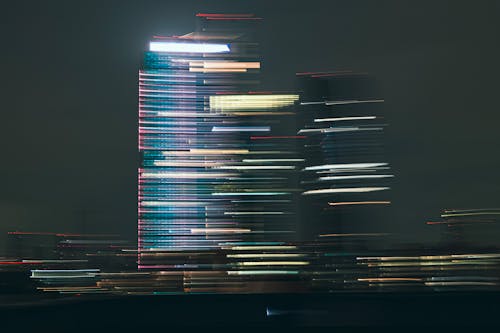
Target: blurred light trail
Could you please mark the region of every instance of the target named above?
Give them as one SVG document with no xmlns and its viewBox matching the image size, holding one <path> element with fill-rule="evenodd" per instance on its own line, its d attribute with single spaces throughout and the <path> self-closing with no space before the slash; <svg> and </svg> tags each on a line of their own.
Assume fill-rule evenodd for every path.
<svg viewBox="0 0 500 333">
<path fill-rule="evenodd" d="M 314 122 L 334 122 L 343 121 L 362 120 L 370 120 L 378 118 L 375 116 L 358 116 L 356 117 L 346 117 L 326 118 L 320 118 L 314 119 Z"/>
<path fill-rule="evenodd" d="M 391 202 L 389 201 L 353 201 L 349 202 L 329 202 L 328 204 L 331 206 L 340 206 L 359 205 L 379 205 L 377 204 L 386 205 L 391 204 Z"/>
<path fill-rule="evenodd" d="M 359 169 L 376 167 L 383 166 L 387 165 L 387 163 L 352 163 L 350 164 L 330 164 L 326 165 L 312 166 L 304 168 L 305 171 L 311 171 L 329 169 Z"/>
<path fill-rule="evenodd" d="M 339 188 L 323 189 L 311 190 L 303 192 L 302 194 L 305 195 L 328 194 L 331 193 L 363 193 L 368 192 L 381 191 L 391 189 L 388 187 L 359 187 L 355 188 Z"/>
<path fill-rule="evenodd" d="M 150 42 L 150 51 L 157 52 L 164 52 L 187 53 L 223 53 L 230 52 L 229 46 L 226 44 L 219 44 L 197 43 L 188 43 L 184 42 L 180 43 L 176 42 Z"/>
</svg>

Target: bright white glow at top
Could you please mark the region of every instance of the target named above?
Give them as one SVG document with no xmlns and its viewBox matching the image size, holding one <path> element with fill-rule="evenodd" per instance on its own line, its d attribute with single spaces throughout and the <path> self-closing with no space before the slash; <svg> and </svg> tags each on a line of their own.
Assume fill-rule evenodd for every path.
<svg viewBox="0 0 500 333">
<path fill-rule="evenodd" d="M 180 43 L 174 42 L 150 42 L 150 51 L 163 52 L 169 52 L 192 53 L 221 53 L 230 52 L 229 46 L 226 44 L 199 43 L 188 43 L 184 42 Z"/>
</svg>

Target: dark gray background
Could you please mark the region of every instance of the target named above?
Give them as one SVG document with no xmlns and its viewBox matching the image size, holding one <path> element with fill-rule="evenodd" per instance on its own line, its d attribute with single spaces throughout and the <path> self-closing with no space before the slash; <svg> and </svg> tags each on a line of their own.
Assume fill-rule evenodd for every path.
<svg viewBox="0 0 500 333">
<path fill-rule="evenodd" d="M 397 177 L 393 191 L 393 215 L 380 229 L 404 233 L 414 241 L 434 240 L 436 230 L 424 225 L 425 221 L 436 217 L 442 208 L 481 207 L 497 207 L 500 196 L 499 113 L 498 99 L 499 57 L 499 2 L 495 1 L 235 1 L 66 1 L 20 1 L 3 3 L 0 13 L 2 96 L 1 110 L 2 120 L 1 140 L 3 157 L 0 167 L 0 234 L 9 230 L 73 232 L 115 232 L 135 240 L 136 227 L 137 109 L 137 75 L 142 55 L 150 36 L 157 34 L 184 34 L 194 30 L 196 12 L 252 12 L 264 17 L 262 46 L 264 83 L 268 89 L 291 89 L 295 87 L 294 72 L 346 69 L 369 72 L 378 77 L 386 102 L 386 115 L 389 121 L 387 155 Z"/>
</svg>

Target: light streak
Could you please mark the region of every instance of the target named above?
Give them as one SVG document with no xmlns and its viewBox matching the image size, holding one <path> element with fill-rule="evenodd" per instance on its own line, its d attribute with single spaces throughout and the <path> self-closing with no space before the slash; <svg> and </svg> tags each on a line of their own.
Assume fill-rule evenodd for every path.
<svg viewBox="0 0 500 333">
<path fill-rule="evenodd" d="M 422 278 L 358 278 L 357 281 L 364 282 L 417 282 L 422 281 Z"/>
<path fill-rule="evenodd" d="M 256 211 L 251 211 L 253 212 L 224 212 L 224 215 L 281 215 L 285 214 L 284 212 L 274 211 L 264 211 L 260 212 Z"/>
<path fill-rule="evenodd" d="M 245 163 L 263 163 L 282 162 L 302 162 L 306 160 L 304 159 L 243 159 L 242 162 Z"/>
<path fill-rule="evenodd" d="M 210 228 L 204 229 L 198 228 L 194 228 L 196 229 L 192 229 L 189 231 L 193 234 L 232 234 L 245 233 L 249 233 L 252 231 L 249 229 L 242 229 L 234 228 L 236 229 Z"/>
<path fill-rule="evenodd" d="M 500 212 L 488 211 L 484 211 L 486 212 L 481 212 L 463 213 L 451 213 L 443 214 L 440 216 L 444 218 L 447 217 L 454 217 L 473 216 L 492 215 L 500 215 Z"/>
<path fill-rule="evenodd" d="M 228 275 L 294 275 L 299 274 L 299 271 L 281 270 L 246 270 L 244 271 L 227 271 Z"/>
<path fill-rule="evenodd" d="M 310 171 L 321 170 L 330 169 L 334 170 L 339 169 L 355 169 L 372 168 L 381 166 L 385 166 L 388 164 L 386 163 L 352 163 L 350 164 L 330 164 L 326 165 L 312 166 L 304 168 L 305 171 Z"/>
<path fill-rule="evenodd" d="M 289 258 L 296 257 L 303 257 L 307 255 L 303 253 L 253 253 L 251 254 L 229 254 L 225 256 L 228 258 L 275 258 L 273 257 L 280 258 L 284 258 L 291 257 Z"/>
<path fill-rule="evenodd" d="M 283 266 L 290 265 L 294 266 L 309 265 L 309 261 L 249 261 L 247 262 L 238 262 L 237 264 L 241 266 Z"/>
<path fill-rule="evenodd" d="M 150 51 L 157 52 L 162 52 L 185 53 L 225 53 L 230 52 L 230 47 L 226 44 L 197 43 L 188 43 L 184 42 L 180 43 L 176 42 L 150 42 Z"/>
<path fill-rule="evenodd" d="M 352 201 L 350 202 L 329 202 L 328 205 L 331 206 L 337 206 L 356 205 L 387 205 L 392 203 L 389 201 Z"/>
<path fill-rule="evenodd" d="M 270 95 L 230 95 L 210 96 L 209 100 L 210 104 L 210 110 L 215 111 L 226 111 L 249 110 L 262 110 L 285 107 L 292 105 L 298 100 L 299 96 L 297 95 L 283 95 L 274 94 Z"/>
<path fill-rule="evenodd" d="M 226 127 L 214 126 L 211 131 L 214 132 L 268 132 L 272 129 L 268 126 L 256 126 L 236 127 Z"/>
<path fill-rule="evenodd" d="M 262 245 L 264 246 L 231 246 L 227 247 L 227 249 L 239 251 L 243 251 L 268 250 L 292 250 L 297 249 L 297 246 L 293 245 L 284 245 L 266 246 Z"/>
<path fill-rule="evenodd" d="M 282 166 L 272 165 L 252 166 L 239 166 L 223 165 L 225 166 L 220 166 L 214 167 L 218 169 L 239 170 L 290 170 L 295 169 L 295 166 Z"/>
<path fill-rule="evenodd" d="M 309 129 L 303 129 L 299 130 L 297 134 L 309 133 L 313 133 L 317 132 L 322 133 L 337 133 L 345 132 L 366 131 L 380 131 L 384 129 L 381 127 L 369 127 L 365 128 L 355 127 L 328 127 L 330 128 Z"/>
<path fill-rule="evenodd" d="M 382 236 L 386 236 L 391 234 L 385 233 L 337 233 L 335 234 L 320 234 L 319 237 L 358 237 L 375 236 L 375 237 Z"/>
<path fill-rule="evenodd" d="M 269 196 L 280 195 L 284 195 L 291 194 L 288 192 L 215 192 L 211 194 L 214 196 Z"/>
<path fill-rule="evenodd" d="M 361 179 L 375 179 L 386 178 L 395 177 L 392 175 L 354 175 L 350 176 L 334 176 L 320 177 L 319 180 L 329 181 L 330 180 L 342 180 Z"/>
<path fill-rule="evenodd" d="M 324 101 L 304 102 L 299 103 L 302 105 L 321 105 L 321 104 L 329 106 L 338 105 L 358 104 L 367 103 L 382 103 L 385 101 L 382 99 L 370 99 L 366 100 L 349 100 L 329 101 Z"/>
<path fill-rule="evenodd" d="M 324 189 L 312 190 L 306 191 L 301 194 L 305 195 L 328 194 L 345 193 L 361 193 L 379 191 L 388 190 L 391 188 L 389 187 L 358 187 L 354 188 L 344 188 Z"/>
<path fill-rule="evenodd" d="M 351 117 L 346 117 L 326 118 L 320 118 L 314 119 L 314 122 L 335 122 L 342 121 L 361 120 L 370 120 L 378 118 L 375 116 L 353 116 Z"/>
<path fill-rule="evenodd" d="M 170 178 L 177 179 L 175 178 L 184 179 L 201 179 L 208 178 L 206 179 L 217 178 L 224 178 L 228 177 L 235 176 L 235 174 L 223 173 L 213 173 L 191 172 L 155 172 L 157 173 L 150 172 L 140 173 L 140 178 Z"/>
</svg>

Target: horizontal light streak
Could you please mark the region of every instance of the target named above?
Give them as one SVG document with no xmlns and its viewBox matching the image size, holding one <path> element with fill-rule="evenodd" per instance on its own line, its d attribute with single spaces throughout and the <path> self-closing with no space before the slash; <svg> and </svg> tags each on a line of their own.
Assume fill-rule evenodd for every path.
<svg viewBox="0 0 500 333">
<path fill-rule="evenodd" d="M 335 105 L 359 104 L 366 103 L 381 103 L 385 101 L 382 99 L 368 99 L 366 100 L 349 100 L 329 101 L 324 101 L 304 102 L 299 103 L 302 105 L 326 105 L 330 106 Z"/>
<path fill-rule="evenodd" d="M 211 194 L 214 196 L 265 196 L 280 195 L 284 195 L 291 194 L 288 192 L 215 192 Z"/>
<path fill-rule="evenodd" d="M 285 214 L 285 212 L 277 211 L 253 211 L 245 212 L 241 211 L 239 212 L 224 212 L 224 215 L 281 215 Z"/>
<path fill-rule="evenodd" d="M 272 258 L 277 257 L 275 258 L 299 257 L 303 257 L 307 255 L 303 253 L 247 253 L 244 254 L 227 254 L 226 257 L 229 258 Z"/>
<path fill-rule="evenodd" d="M 196 112 L 181 112 L 175 111 L 171 112 L 163 111 L 157 111 L 159 112 L 155 112 L 155 115 L 159 117 L 163 117 L 182 118 L 201 118 L 216 117 L 220 117 L 220 115 L 218 114 L 212 114 Z"/>
<path fill-rule="evenodd" d="M 299 271 L 281 270 L 246 270 L 244 271 L 227 271 L 228 275 L 294 275 L 299 274 Z"/>
<path fill-rule="evenodd" d="M 235 174 L 225 173 L 218 173 L 196 172 L 155 172 L 157 173 L 149 172 L 141 173 L 140 176 L 142 178 L 167 178 L 190 179 L 199 179 L 224 178 L 233 176 L 237 176 Z"/>
<path fill-rule="evenodd" d="M 81 269 L 67 270 L 69 269 L 63 270 L 52 270 L 46 269 L 48 270 L 31 270 L 31 278 L 42 279 L 63 279 L 86 278 L 95 278 L 99 271 L 98 269 Z"/>
<path fill-rule="evenodd" d="M 330 128 L 309 129 L 302 129 L 297 132 L 297 134 L 312 133 L 318 132 L 319 133 L 334 133 L 339 132 L 337 133 L 344 132 L 367 131 L 379 131 L 384 129 L 381 127 L 368 127 L 364 128 L 358 127 L 328 127 Z"/>
<path fill-rule="evenodd" d="M 331 234 L 320 234 L 319 237 L 364 237 L 368 236 L 371 237 L 386 236 L 391 234 L 385 233 L 333 233 Z"/>
<path fill-rule="evenodd" d="M 234 228 L 230 229 L 222 228 L 194 228 L 189 231 L 193 234 L 233 234 L 246 233 L 250 233 L 251 229 Z"/>
<path fill-rule="evenodd" d="M 268 132 L 271 130 L 270 126 L 250 126 L 228 127 L 214 126 L 211 131 L 214 132 Z"/>
<path fill-rule="evenodd" d="M 367 172 L 377 172 L 381 170 L 390 170 L 390 167 L 377 167 L 375 168 L 348 168 L 334 169 L 336 170 L 331 169 L 319 171 L 316 171 L 316 174 L 320 175 L 325 174 L 335 174 L 346 173 Z"/>
<path fill-rule="evenodd" d="M 228 111 L 247 110 L 270 109 L 284 107 L 292 105 L 298 100 L 299 96 L 290 94 L 288 95 L 261 95 L 255 94 L 257 95 L 225 95 L 209 96 L 210 110 L 217 111 Z"/>
<path fill-rule="evenodd" d="M 424 284 L 427 286 L 495 286 L 499 284 L 495 282 L 489 282 L 469 281 L 448 281 L 444 282 L 425 282 Z"/>
<path fill-rule="evenodd" d="M 282 162 L 303 162 L 306 160 L 304 159 L 243 159 L 242 162 L 245 163 L 263 163 Z"/>
<path fill-rule="evenodd" d="M 371 262 L 363 263 L 369 267 L 408 267 L 431 266 L 469 266 L 484 265 L 491 266 L 499 264 L 497 261 L 482 261 L 460 260 L 453 260 L 451 261 L 412 261 L 390 262 Z"/>
<path fill-rule="evenodd" d="M 161 154 L 165 156 L 194 156 L 217 155 L 230 155 L 251 154 L 255 154 L 259 155 L 266 154 L 266 155 L 290 153 L 290 151 L 263 151 L 265 150 L 260 151 L 256 150 L 257 151 L 251 151 L 244 149 L 189 149 L 191 150 L 165 151 L 161 151 Z"/>
<path fill-rule="evenodd" d="M 246 262 L 238 262 L 237 265 L 244 266 L 275 266 L 273 265 L 280 266 L 284 266 L 291 265 L 295 266 L 305 265 L 309 265 L 309 261 L 248 261 Z"/>
<path fill-rule="evenodd" d="M 345 117 L 325 118 L 320 118 L 314 119 L 314 122 L 334 122 L 343 121 L 362 120 L 370 120 L 378 118 L 375 116 L 353 116 L 351 117 Z"/>
<path fill-rule="evenodd" d="M 311 190 L 301 193 L 304 195 L 327 194 L 348 193 L 359 193 L 372 192 L 379 191 L 388 190 L 391 188 L 389 187 L 358 187 L 354 188 L 345 188 L 323 189 Z"/>
<path fill-rule="evenodd" d="M 221 165 L 223 166 L 219 166 L 215 167 L 218 169 L 237 170 L 291 170 L 295 169 L 295 166 L 285 166 L 271 165 L 251 166 L 246 166 L 240 165 L 236 166 L 226 165 Z"/>
<path fill-rule="evenodd" d="M 343 180 L 362 179 L 377 179 L 395 177 L 392 175 L 350 175 L 348 176 L 334 176 L 320 177 L 319 180 L 329 181 L 330 180 Z"/>
<path fill-rule="evenodd" d="M 161 166 L 180 167 L 214 167 L 223 165 L 224 162 L 202 161 L 154 161 L 153 165 L 157 166 Z"/>
<path fill-rule="evenodd" d="M 150 51 L 157 52 L 162 52 L 185 53 L 225 53 L 230 52 L 230 47 L 226 44 L 199 43 L 189 43 L 181 42 L 183 43 L 173 42 L 150 42 Z"/>
<path fill-rule="evenodd" d="M 489 211 L 491 212 L 486 211 L 485 212 L 481 212 L 463 213 L 451 213 L 443 214 L 440 216 L 444 218 L 449 217 L 456 217 L 473 216 L 492 215 L 500 215 L 500 212 L 496 211 Z"/>
<path fill-rule="evenodd" d="M 210 204 L 209 202 L 202 202 L 196 201 L 190 202 L 168 201 L 140 201 L 140 205 L 143 206 L 160 206 L 170 207 L 168 206 L 177 207 L 203 207 Z"/>
<path fill-rule="evenodd" d="M 189 61 L 189 72 L 210 73 L 242 73 L 247 72 L 248 69 L 260 69 L 260 62 L 252 62 L 226 61 L 220 61 L 216 60 L 212 61 L 206 60 L 208 61 Z"/>
<path fill-rule="evenodd" d="M 351 100 L 331 101 L 327 101 L 326 100 L 325 105 L 336 105 L 353 104 L 372 103 L 383 103 L 384 101 L 384 99 L 369 99 L 365 100 Z"/>
<path fill-rule="evenodd" d="M 33 263 L 42 264 L 61 263 L 87 263 L 88 261 L 89 260 L 79 259 L 62 259 L 58 260 L 58 259 L 47 260 L 43 259 L 39 260 L 27 260 L 25 259 L 20 262 L 25 263 Z M 1 264 L 1 260 L 0 262 Z"/>
<path fill-rule="evenodd" d="M 354 169 L 371 168 L 388 165 L 388 163 L 352 163 L 350 164 L 331 164 L 315 166 L 310 166 L 303 169 L 306 171 L 313 171 L 318 170 L 333 169 L 331 170 L 340 169 Z"/>
<path fill-rule="evenodd" d="M 331 206 L 340 206 L 359 205 L 386 205 L 391 204 L 391 201 L 351 201 L 349 202 L 329 202 L 328 205 Z"/>
<path fill-rule="evenodd" d="M 357 281 L 362 282 L 418 282 L 424 280 L 421 278 L 358 278 Z"/>
<path fill-rule="evenodd" d="M 259 246 L 233 246 L 224 247 L 222 248 L 232 250 L 239 251 L 246 251 L 267 250 L 292 250 L 297 249 L 297 246 L 293 245 L 263 245 Z"/>
<path fill-rule="evenodd" d="M 189 68 L 190 73 L 191 72 L 200 73 L 242 73 L 247 72 L 247 68 L 199 68 L 195 67 L 193 68 Z"/>
<path fill-rule="evenodd" d="M 215 60 L 213 61 L 207 60 L 205 61 L 193 61 L 189 62 L 189 67 L 199 67 L 207 69 L 213 68 L 220 69 L 260 69 L 260 62 L 250 62 L 228 61 L 219 61 Z"/>
<path fill-rule="evenodd" d="M 250 152 L 249 150 L 245 149 L 190 149 L 186 151 L 162 151 L 161 153 L 166 156 L 171 156 L 171 155 L 175 156 L 190 155 L 209 155 L 232 154 L 249 154 Z"/>
<path fill-rule="evenodd" d="M 500 259 L 500 253 L 494 253 L 492 254 L 464 254 L 442 255 L 438 255 L 416 256 L 378 256 L 358 257 L 355 259 L 360 260 L 388 261 L 420 260 L 442 260 L 451 259 L 449 260 L 458 259 L 489 259 L 496 258 Z"/>
</svg>

